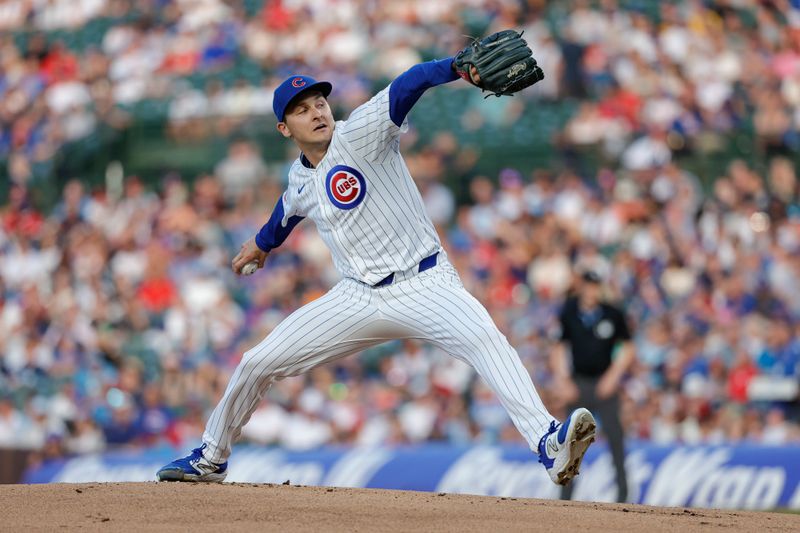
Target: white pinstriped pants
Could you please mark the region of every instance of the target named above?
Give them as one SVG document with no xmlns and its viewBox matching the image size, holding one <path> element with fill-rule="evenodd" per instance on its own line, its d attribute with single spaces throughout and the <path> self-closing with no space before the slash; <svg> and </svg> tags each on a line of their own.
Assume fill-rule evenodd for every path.
<svg viewBox="0 0 800 533">
<path fill-rule="evenodd" d="M 454 268 L 442 253 L 435 267 L 384 287 L 374 288 L 350 279 L 341 281 L 322 297 L 298 309 L 277 326 L 264 340 L 244 354 L 229 383 L 223 397 L 208 420 L 203 437 L 206 459 L 218 463 L 225 461 L 231 452 L 231 447 L 273 381 L 305 372 L 316 366 L 358 352 L 391 339 L 412 338 L 429 342 L 473 366 L 496 394 L 532 450 L 536 451 L 539 439 L 553 419 L 543 404 L 516 352 L 497 328 L 486 309 L 464 288 Z"/>
</svg>

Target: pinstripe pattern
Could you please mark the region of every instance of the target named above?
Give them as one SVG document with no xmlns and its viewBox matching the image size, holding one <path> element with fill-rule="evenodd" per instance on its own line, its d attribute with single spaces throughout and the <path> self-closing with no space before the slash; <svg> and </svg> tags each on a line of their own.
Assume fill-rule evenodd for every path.
<svg viewBox="0 0 800 533">
<path fill-rule="evenodd" d="M 259 344 L 244 354 L 222 398 L 209 419 L 203 437 L 206 458 L 218 464 L 226 460 L 237 437 L 272 382 L 391 339 L 414 338 L 433 343 L 454 356 L 472 365 L 498 396 L 513 422 L 534 451 L 553 418 L 546 410 L 515 350 L 494 324 L 486 309 L 464 289 L 453 266 L 448 262 L 422 199 L 399 152 L 399 136 L 408 125 L 397 126 L 390 120 L 388 88 L 352 113 L 347 122 L 337 122 L 328 152 L 315 170 L 304 167 L 298 159 L 289 172 L 289 185 L 283 197 L 284 222 L 293 215 L 311 217 L 332 255 L 334 263 L 345 279 L 319 299 L 295 311 Z M 325 188 L 328 171 L 339 164 L 358 170 L 368 185 L 362 203 L 342 210 L 331 202 Z M 420 260 L 440 251 L 438 266 L 417 274 Z M 384 287 L 372 287 L 390 274 L 395 274 L 395 282 Z"/>
<path fill-rule="evenodd" d="M 351 280 L 343 280 L 324 296 L 298 309 L 280 324 L 258 345 L 246 352 L 234 373 L 222 398 L 207 423 L 203 438 L 208 447 L 205 456 L 213 462 L 220 462 L 229 455 L 231 444 L 238 436 L 273 380 L 295 375 L 312 366 L 357 352 L 395 337 L 387 336 L 377 337 L 374 325 L 379 321 L 371 309 L 372 296 L 366 287 Z M 391 331 L 384 326 L 381 330 Z"/>
<path fill-rule="evenodd" d="M 419 337 L 435 344 L 452 355 L 470 364 L 495 392 L 516 426 L 535 451 L 538 440 L 553 418 L 545 408 L 516 352 L 497 328 L 485 308 L 464 289 L 453 267 L 447 262 L 443 262 L 440 266 L 402 283 L 386 287 L 391 296 L 383 298 L 382 310 L 387 317 L 398 320 L 403 318 L 414 323 L 413 327 Z"/>
<path fill-rule="evenodd" d="M 305 372 L 316 366 L 363 350 L 391 339 L 412 338 L 433 343 L 452 355 L 472 365 L 497 395 L 516 426 L 534 451 L 552 418 L 542 403 L 527 372 L 515 351 L 496 327 L 484 307 L 464 289 L 453 267 L 443 257 L 436 267 L 407 279 L 382 288 L 373 288 L 348 279 L 341 282 L 325 295 L 295 311 L 258 345 L 244 354 L 221 400 L 208 421 L 203 437 L 206 458 L 217 463 L 225 461 L 231 452 L 231 446 L 273 381 Z"/>
<path fill-rule="evenodd" d="M 298 159 L 289 171 L 289 185 L 284 195 L 284 225 L 291 216 L 306 216 L 314 221 L 321 237 L 330 250 L 335 267 L 345 277 L 373 285 L 391 273 L 411 268 L 424 258 L 441 249 L 441 243 L 427 214 L 420 194 L 399 152 L 399 134 L 407 128 L 396 126 L 389 117 L 389 92 L 387 88 L 354 111 L 347 120 L 337 122 L 327 154 L 315 169 L 305 168 Z M 340 210 L 329 201 L 325 188 L 326 177 L 331 168 L 342 164 L 355 168 L 363 175 L 368 185 L 365 200 L 354 209 Z"/>
</svg>

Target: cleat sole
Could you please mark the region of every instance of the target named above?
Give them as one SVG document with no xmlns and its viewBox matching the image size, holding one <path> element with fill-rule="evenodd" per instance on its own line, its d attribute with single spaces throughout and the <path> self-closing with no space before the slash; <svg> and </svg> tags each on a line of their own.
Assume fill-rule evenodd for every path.
<svg viewBox="0 0 800 533">
<path fill-rule="evenodd" d="M 569 443 L 570 453 L 570 460 L 564 470 L 557 475 L 557 484 L 561 485 L 565 485 L 571 481 L 575 476 L 579 475 L 581 464 L 586 451 L 591 443 L 595 441 L 595 437 L 596 425 L 593 418 L 587 410 L 585 413 L 581 413 L 581 419 L 577 420 L 573 436 Z M 589 421 L 584 419 L 588 413 Z"/>
<path fill-rule="evenodd" d="M 157 480 L 165 482 L 181 482 L 204 483 L 219 483 L 223 482 L 226 476 L 227 472 L 221 474 L 213 473 L 200 476 L 187 474 L 181 470 L 175 469 L 176 470 L 170 469 L 157 472 Z"/>
</svg>

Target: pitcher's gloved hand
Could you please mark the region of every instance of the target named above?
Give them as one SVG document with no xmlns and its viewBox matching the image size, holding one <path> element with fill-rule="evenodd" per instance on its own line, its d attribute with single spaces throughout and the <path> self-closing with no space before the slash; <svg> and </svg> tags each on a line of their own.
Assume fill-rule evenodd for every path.
<svg viewBox="0 0 800 533">
<path fill-rule="evenodd" d="M 457 54 L 454 59 L 453 65 L 456 72 L 465 80 L 497 96 L 511 95 L 544 79 L 544 73 L 538 65 L 521 33 L 511 30 L 505 30 L 491 35 L 481 40 L 476 40 Z"/>
</svg>

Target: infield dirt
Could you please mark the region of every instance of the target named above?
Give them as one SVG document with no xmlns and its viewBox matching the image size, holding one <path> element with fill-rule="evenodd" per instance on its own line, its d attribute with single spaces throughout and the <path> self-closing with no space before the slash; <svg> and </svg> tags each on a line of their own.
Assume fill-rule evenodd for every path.
<svg viewBox="0 0 800 533">
<path fill-rule="evenodd" d="M 648 531 L 800 531 L 800 516 L 789 514 L 602 504 L 399 491 L 308 487 L 285 485 L 152 483 L 109 483 L 0 486 L 3 516 L 0 522 L 0 531 L 181 531 L 324 531 L 386 531 L 485 532 L 496 533 L 508 531 Z"/>
</svg>

